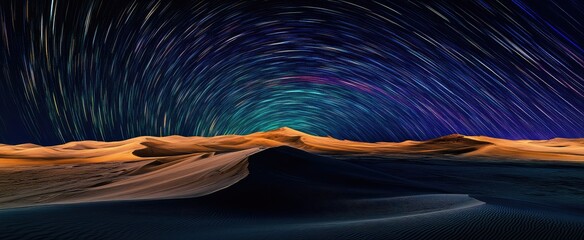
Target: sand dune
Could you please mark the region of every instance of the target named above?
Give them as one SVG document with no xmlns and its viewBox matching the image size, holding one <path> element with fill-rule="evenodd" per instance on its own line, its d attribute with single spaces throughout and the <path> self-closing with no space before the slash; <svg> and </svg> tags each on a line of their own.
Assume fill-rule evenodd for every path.
<svg viewBox="0 0 584 240">
<path fill-rule="evenodd" d="M 121 200 L 160 199 L 195 197 L 209 194 L 232 185 L 248 175 L 246 157 L 260 150 L 256 148 L 217 155 L 211 153 L 188 156 L 181 159 L 164 163 L 164 160 L 154 161 L 135 170 L 127 177 L 118 181 L 106 182 L 102 185 L 94 187 L 66 196 L 62 196 L 63 202 L 85 202 Z"/>
<path fill-rule="evenodd" d="M 193 197 L 204 195 L 220 190 L 233 184 L 247 175 L 247 156 L 259 151 L 258 147 L 250 149 L 221 154 L 205 153 L 165 157 L 154 160 L 148 160 L 124 162 L 112 162 L 65 164 L 32 166 L 22 166 L 0 169 L 0 175 L 4 176 L 0 184 L 0 208 L 60 203 L 89 202 L 121 200 L 154 199 L 159 199 Z"/>
<path fill-rule="evenodd" d="M 179 136 L 157 137 L 141 137 L 115 142 L 83 141 L 54 146 L 40 146 L 32 144 L 10 145 L 0 145 L 0 166 L 56 164 L 146 160 L 151 160 L 155 158 L 209 152 L 220 153 L 244 150 L 254 148 L 267 148 L 285 145 L 311 152 L 323 154 L 386 155 L 444 155 L 453 156 L 516 159 L 566 161 L 584 161 L 584 140 L 580 139 L 523 140 L 510 140 L 479 136 L 451 135 L 426 141 L 382 142 L 371 143 L 342 140 L 326 137 L 314 136 L 288 128 L 281 128 L 273 131 L 255 133 L 241 136 L 237 135 L 231 135 L 212 137 L 185 137 Z"/>
<path fill-rule="evenodd" d="M 575 182 L 582 181 L 582 167 L 576 164 L 552 165 L 541 163 L 542 167 L 533 167 L 531 163 L 487 162 L 467 162 L 446 160 L 442 163 L 437 159 L 431 162 L 418 160 L 402 161 L 398 158 L 358 158 L 345 160 L 314 154 L 290 147 L 282 146 L 266 149 L 255 148 L 228 152 L 211 152 L 166 156 L 148 160 L 25 166 L 0 169 L 1 178 L 0 207 L 10 207 L 49 204 L 52 205 L 0 210 L 0 239 L 55 238 L 216 239 L 478 239 L 486 238 L 510 239 L 579 239 L 584 233 L 584 219 L 578 207 L 569 209 L 565 203 L 572 200 L 579 204 L 582 196 L 574 186 Z M 529 200 L 536 199 L 532 192 L 539 192 L 542 187 L 547 193 L 562 191 L 563 199 L 553 200 L 543 197 L 534 202 L 522 202 L 514 193 L 525 193 L 530 196 Z M 454 135 L 429 144 L 444 144 L 451 141 L 469 141 Z M 507 192 L 500 190 L 510 188 L 499 184 L 505 180 L 517 189 Z M 543 180 L 554 180 L 553 184 L 541 184 Z M 547 174 L 550 179 L 537 179 Z M 569 195 L 564 189 L 572 190 L 573 194 Z"/>
<path fill-rule="evenodd" d="M 0 239 L 101 237 L 150 239 L 175 238 L 225 239 L 260 238 L 298 239 L 353 239 L 482 238 L 486 236 L 539 239 L 559 238 L 572 239 L 583 236 L 584 223 L 582 201 L 584 139 L 512 140 L 454 134 L 425 141 L 364 143 L 310 135 L 288 128 L 281 129 L 241 136 L 233 135 L 210 137 L 141 137 L 115 142 L 83 141 L 54 146 L 40 146 L 32 144 L 0 145 L 0 219 L 5 220 L 0 226 Z"/>
<path fill-rule="evenodd" d="M 371 197 L 401 196 L 405 194 L 415 194 L 429 190 L 420 184 L 345 162 L 322 157 L 288 147 L 277 147 L 262 151 L 259 147 L 226 153 L 203 153 L 165 157 L 154 160 L 123 162 L 111 162 L 84 164 L 64 164 L 49 166 L 22 166 L 3 171 L 4 179 L 0 196 L 0 207 L 11 207 L 50 204 L 125 200 L 166 199 L 188 198 L 207 195 L 228 187 L 237 183 L 237 187 L 233 187 L 214 195 L 214 202 L 236 199 L 247 209 L 269 209 L 273 200 L 279 203 L 290 201 L 311 202 L 317 199 L 331 199 L 327 207 L 334 206 L 333 202 L 346 203 L 338 200 L 360 199 L 354 196 L 368 195 L 366 199 Z M 395 194 L 385 192 L 386 187 L 397 190 Z M 250 171 L 257 172 L 246 179 Z"/>
<path fill-rule="evenodd" d="M 255 133 L 243 136 L 233 135 L 210 137 L 187 137 L 179 136 L 157 137 L 141 137 L 115 142 L 83 141 L 54 146 L 41 146 L 32 144 L 10 145 L 0 145 L 0 172 L 4 178 L 0 181 L 0 207 L 9 207 L 56 203 L 143 199 L 160 199 L 202 196 L 226 188 L 247 176 L 247 157 L 256 154 L 265 155 L 260 150 L 286 146 L 318 154 L 350 156 L 392 156 L 416 158 L 420 156 L 451 157 L 471 160 L 479 158 L 500 159 L 575 161 L 584 162 L 584 139 L 522 140 L 509 140 L 478 136 L 450 135 L 426 141 L 408 141 L 397 143 L 386 142 L 370 143 L 349 141 L 311 135 L 288 128 L 283 128 L 272 131 Z M 344 162 L 336 162 L 325 168 L 338 169 Z M 419 187 L 414 184 L 405 188 L 411 190 Z M 400 180 L 398 185 L 402 186 L 408 181 Z M 391 177 L 383 176 L 384 182 Z M 322 175 L 327 170 L 319 170 Z M 303 172 L 307 169 L 297 170 Z"/>
</svg>

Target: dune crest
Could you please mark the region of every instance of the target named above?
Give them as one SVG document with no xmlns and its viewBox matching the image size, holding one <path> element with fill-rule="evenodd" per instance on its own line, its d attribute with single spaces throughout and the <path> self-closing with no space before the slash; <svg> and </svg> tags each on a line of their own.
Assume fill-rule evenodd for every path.
<svg viewBox="0 0 584 240">
<path fill-rule="evenodd" d="M 144 136 L 116 142 L 85 141 L 73 142 L 55 146 L 40 146 L 32 144 L 8 145 L 0 145 L 0 166 L 58 164 L 150 160 L 155 158 L 207 152 L 215 152 L 220 153 L 238 151 L 253 148 L 270 148 L 284 145 L 319 154 L 397 155 L 443 155 L 454 156 L 538 160 L 579 161 L 584 161 L 584 139 L 518 140 L 511 140 L 480 136 L 467 136 L 455 134 L 425 141 L 383 142 L 371 143 L 336 139 L 329 137 L 315 136 L 285 127 L 276 130 L 254 133 L 247 135 L 230 135 L 211 137 L 185 137 L 181 136 L 151 137 Z"/>
<path fill-rule="evenodd" d="M 247 157 L 259 151 L 256 147 L 251 149 L 216 155 L 212 154 L 198 154 L 180 158 L 176 158 L 165 163 L 163 159 L 161 163 L 155 161 L 141 167 L 125 178 L 112 182 L 107 182 L 103 185 L 92 187 L 68 196 L 63 196 L 66 202 L 87 202 L 121 200 L 158 199 L 196 197 L 216 192 L 233 184 L 247 176 Z M 153 162 L 156 167 L 149 167 Z"/>
</svg>

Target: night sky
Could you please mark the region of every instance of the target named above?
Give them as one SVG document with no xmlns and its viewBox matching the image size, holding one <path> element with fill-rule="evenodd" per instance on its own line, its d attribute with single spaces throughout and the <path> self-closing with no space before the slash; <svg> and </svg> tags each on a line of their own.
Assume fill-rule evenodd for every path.
<svg viewBox="0 0 584 240">
<path fill-rule="evenodd" d="M 584 137 L 584 3 L 580 1 L 434 1 L 245 1 L 228 3 L 224 1 L 122 1 L 118 0 L 90 1 L 46 1 L 2 0 L 0 6 L 0 142 L 54 144 L 77 140 L 116 140 L 139 136 L 244 134 L 287 126 L 312 134 L 364 141 L 399 141 L 409 139 L 426 139 L 448 134 L 483 135 L 514 139 L 544 139 L 556 137 Z"/>
</svg>

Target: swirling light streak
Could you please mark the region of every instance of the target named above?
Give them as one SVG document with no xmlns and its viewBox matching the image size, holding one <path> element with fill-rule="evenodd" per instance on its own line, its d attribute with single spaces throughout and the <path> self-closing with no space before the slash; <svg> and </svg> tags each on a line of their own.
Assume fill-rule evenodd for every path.
<svg viewBox="0 0 584 240">
<path fill-rule="evenodd" d="M 452 133 L 514 138 L 584 137 L 584 60 L 581 3 L 474 1 L 455 3 L 448 1 L 245 1 L 228 3 L 223 1 L 95 1 L 31 1 L 13 0 L 0 2 L 0 60 L 2 67 L 0 87 L 2 112 L 0 140 L 4 142 L 34 142 L 47 144 L 86 139 L 111 140 L 144 135 L 198 135 L 243 134 L 286 126 L 314 134 L 365 141 L 395 141 L 407 139 L 424 139 Z"/>
</svg>

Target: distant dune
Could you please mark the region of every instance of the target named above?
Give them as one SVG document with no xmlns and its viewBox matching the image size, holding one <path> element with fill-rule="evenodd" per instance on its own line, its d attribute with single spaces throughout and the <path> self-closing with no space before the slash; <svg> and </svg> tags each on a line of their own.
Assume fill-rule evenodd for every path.
<svg viewBox="0 0 584 240">
<path fill-rule="evenodd" d="M 273 131 L 255 133 L 241 136 L 237 135 L 231 135 L 212 137 L 187 137 L 179 136 L 157 137 L 141 137 L 115 142 L 83 141 L 54 146 L 40 146 L 32 144 L 10 145 L 0 145 L 0 166 L 59 164 L 66 163 L 121 162 L 139 160 L 151 160 L 161 157 L 176 156 L 200 153 L 221 153 L 245 150 L 255 148 L 268 148 L 286 145 L 313 153 L 335 155 L 374 155 L 385 156 L 408 155 L 414 156 L 425 155 L 476 157 L 492 159 L 511 159 L 565 161 L 584 162 L 584 139 L 519 140 L 510 140 L 479 136 L 450 135 L 425 141 L 383 142 L 371 143 L 340 140 L 329 137 L 314 136 L 288 128 L 281 128 Z"/>
</svg>

